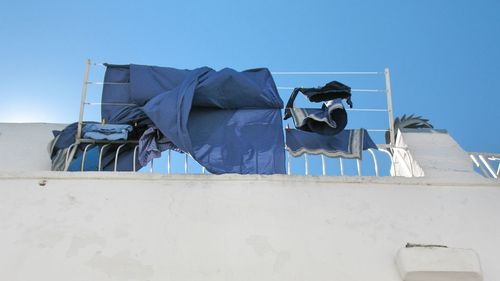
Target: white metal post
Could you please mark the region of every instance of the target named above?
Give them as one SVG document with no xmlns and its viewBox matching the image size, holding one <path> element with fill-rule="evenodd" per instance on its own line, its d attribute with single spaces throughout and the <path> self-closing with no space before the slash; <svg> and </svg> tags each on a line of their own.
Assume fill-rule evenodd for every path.
<svg viewBox="0 0 500 281">
<path fill-rule="evenodd" d="M 119 153 L 122 147 L 123 147 L 127 144 L 123 143 L 125 144 L 122 144 L 117 148 L 115 158 L 114 168 L 114 172 L 118 171 L 117 170 L 117 167 L 118 163 Z"/>
<path fill-rule="evenodd" d="M 133 170 L 134 172 L 138 171 L 136 169 L 136 161 L 138 146 L 137 144 L 134 148 L 133 159 Z"/>
<path fill-rule="evenodd" d="M 76 142 L 72 144 L 68 147 L 66 154 L 65 160 L 65 164 L 64 171 L 68 171 L 67 170 L 71 161 L 69 160 L 73 159 L 75 151 L 78 147 L 77 143 Z M 72 149 L 75 147 L 76 149 Z"/>
<path fill-rule="evenodd" d="M 375 176 L 379 177 L 378 166 L 378 162 L 374 152 L 373 149 L 369 148 L 371 149 L 368 149 L 368 150 L 372 156 L 372 157 L 374 164 Z"/>
<path fill-rule="evenodd" d="M 86 153 L 89 147 L 93 145 L 94 144 L 87 144 L 84 149 L 82 158 L 81 167 L 81 171 L 84 171 L 84 166 L 86 155 Z"/>
<path fill-rule="evenodd" d="M 288 156 L 287 159 L 287 174 L 290 175 L 291 175 L 291 157 L 292 157 L 290 152 L 287 150 L 288 151 L 287 156 Z"/>
<path fill-rule="evenodd" d="M 481 173 L 482 171 L 483 176 L 488 177 L 489 177 L 487 173 L 483 167 L 477 160 L 473 154 L 468 155 L 470 156 L 470 157 L 473 161 L 476 166 L 476 167 L 480 168 Z"/>
<path fill-rule="evenodd" d="M 394 122 L 393 109 L 392 100 L 392 96 L 391 85 L 389 68 L 385 68 L 384 74 L 385 72 L 386 89 L 387 101 L 387 105 L 389 124 L 390 144 L 390 146 L 395 146 L 395 141 Z"/>
<path fill-rule="evenodd" d="M 91 60 L 87 58 L 86 64 L 84 77 L 81 96 L 80 110 L 77 128 L 76 141 L 79 142 L 79 140 L 82 136 L 81 137 L 83 119 L 84 113 L 84 109 L 86 100 L 87 90 L 88 81 L 89 73 L 89 69 L 91 64 Z"/>
<path fill-rule="evenodd" d="M 324 155 L 321 155 L 322 167 L 322 175 L 325 176 L 326 174 L 326 166 L 325 159 Z"/>
<path fill-rule="evenodd" d="M 168 153 L 168 157 L 167 168 L 167 172 L 169 176 L 171 173 L 171 151 L 169 148 Z"/>
<path fill-rule="evenodd" d="M 304 154 L 305 162 L 305 174 L 307 177 L 309 173 L 308 160 L 308 155 L 306 154 Z"/>
<path fill-rule="evenodd" d="M 101 145 L 103 146 L 101 147 L 100 151 L 98 163 L 98 171 L 101 171 L 102 158 L 104 150 L 107 146 L 110 146 L 109 142 L 108 144 Z"/>
<path fill-rule="evenodd" d="M 90 66 L 91 62 L 89 58 L 86 63 L 86 65 L 83 84 L 82 91 L 80 109 L 79 118 L 77 126 L 77 132 L 75 138 L 75 149 L 71 151 L 70 152 L 69 159 L 72 160 L 80 143 L 82 127 L 84 111 L 85 101 L 86 103 L 87 85 Z M 65 165 L 64 171 L 68 171 L 69 165 Z"/>
<path fill-rule="evenodd" d="M 394 176 L 394 169 L 395 165 L 393 155 L 387 150 L 383 148 L 378 148 L 378 151 L 382 152 L 389 156 L 390 161 L 391 165 L 390 168 L 390 172 L 391 176 Z"/>
<path fill-rule="evenodd" d="M 478 156 L 479 158 L 487 169 L 489 173 L 490 173 L 492 177 L 496 179 L 497 178 L 499 177 L 497 176 L 488 162 L 484 157 L 483 155 L 479 154 Z"/>
</svg>

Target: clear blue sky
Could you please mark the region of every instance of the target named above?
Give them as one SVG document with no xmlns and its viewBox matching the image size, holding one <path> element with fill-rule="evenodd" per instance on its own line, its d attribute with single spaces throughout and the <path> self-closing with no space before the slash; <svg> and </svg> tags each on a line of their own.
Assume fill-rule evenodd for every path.
<svg viewBox="0 0 500 281">
<path fill-rule="evenodd" d="M 309 1 L 61 1 L 2 1 L 0 7 L 0 97 L 0 122 L 72 122 L 77 120 L 85 58 L 101 62 L 150 64 L 183 68 L 193 68 L 206 65 L 215 68 L 230 67 L 240 70 L 257 67 L 267 67 L 274 71 L 351 71 L 391 69 L 395 115 L 414 113 L 428 117 L 436 128 L 446 128 L 466 150 L 500 152 L 500 88 L 497 84 L 500 80 L 500 1 Z M 317 86 L 320 82 L 310 85 L 311 81 L 276 81 L 284 86 Z M 371 127 L 371 117 L 367 117 L 360 126 Z M 354 102 L 361 106 L 363 97 L 354 96 Z M 93 79 L 102 81 L 102 72 L 96 72 Z"/>
</svg>

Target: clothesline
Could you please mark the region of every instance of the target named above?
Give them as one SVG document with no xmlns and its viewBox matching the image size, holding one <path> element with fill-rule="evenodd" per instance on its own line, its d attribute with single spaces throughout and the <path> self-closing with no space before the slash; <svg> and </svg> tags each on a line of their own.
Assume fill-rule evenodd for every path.
<svg viewBox="0 0 500 281">
<path fill-rule="evenodd" d="M 273 75 L 381 75 L 385 74 L 384 72 L 376 71 L 271 71 L 272 76 Z M 103 63 L 91 63 L 91 65 L 96 66 L 100 66 L 105 67 L 107 66 Z"/>
<path fill-rule="evenodd" d="M 87 84 L 98 85 L 127 85 L 130 83 L 120 83 L 112 82 L 92 81 L 88 81 Z M 387 91 L 384 89 L 351 89 L 351 92 L 369 92 L 384 93 Z M 292 90 L 296 88 L 297 87 L 283 86 L 277 86 L 277 89 L 280 90 Z"/>
<path fill-rule="evenodd" d="M 91 102 L 86 102 L 83 104 L 90 105 L 95 105 L 99 106 L 103 105 L 120 106 L 138 106 L 137 104 L 129 103 L 111 103 Z M 373 112 L 387 112 L 387 109 L 382 109 L 364 108 L 347 108 L 344 110 L 349 111 L 354 111 Z"/>
</svg>

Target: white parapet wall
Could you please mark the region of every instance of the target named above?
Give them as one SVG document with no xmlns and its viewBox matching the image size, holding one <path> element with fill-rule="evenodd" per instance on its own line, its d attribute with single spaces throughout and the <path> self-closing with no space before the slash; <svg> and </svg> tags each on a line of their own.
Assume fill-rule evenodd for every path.
<svg viewBox="0 0 500 281">
<path fill-rule="evenodd" d="M 370 280 L 401 281 L 395 259 L 399 249 L 407 243 L 442 244 L 457 248 L 470 248 L 478 253 L 486 281 L 500 280 L 499 254 L 500 244 L 500 187 L 496 181 L 484 181 L 471 185 L 450 181 L 424 182 L 416 178 L 352 178 L 336 177 L 208 175 L 172 175 L 117 173 L 74 173 L 52 172 L 20 174 L 0 172 L 0 274 L 3 280 L 17 281 L 38 280 L 151 280 Z"/>
<path fill-rule="evenodd" d="M 35 123 L 0 123 L 0 171 L 51 171 L 51 161 L 47 147 L 49 143 L 54 137 L 52 133 L 53 130 L 62 130 L 67 126 L 63 124 Z"/>
<path fill-rule="evenodd" d="M 443 175 L 427 176 L 426 164 L 422 164 L 426 176 L 421 178 L 385 177 L 339 177 L 231 175 L 163 175 L 152 173 L 74 172 L 49 172 L 50 163 L 46 147 L 53 129 L 62 129 L 64 125 L 42 124 L 0 124 L 0 280 L 19 281 L 44 280 L 58 281 L 141 280 L 260 280 L 367 280 L 402 281 L 396 259 L 398 251 L 408 243 L 446 245 L 450 247 L 472 249 L 479 255 L 484 281 L 500 281 L 500 203 L 500 185 L 498 181 L 473 176 L 454 177 L 444 171 Z M 414 149 L 416 161 L 427 152 Z"/>
<path fill-rule="evenodd" d="M 460 146 L 445 130 L 425 129 L 403 129 L 398 132 L 394 154 L 394 165 L 392 173 L 397 176 L 409 176 L 436 178 L 457 178 L 472 179 L 481 177 L 473 169 L 473 164 L 468 155 Z"/>
</svg>

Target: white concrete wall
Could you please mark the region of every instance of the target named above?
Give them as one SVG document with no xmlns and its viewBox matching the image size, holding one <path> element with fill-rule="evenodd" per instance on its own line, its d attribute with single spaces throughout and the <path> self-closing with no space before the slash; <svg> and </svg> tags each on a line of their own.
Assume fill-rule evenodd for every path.
<svg viewBox="0 0 500 281">
<path fill-rule="evenodd" d="M 75 173 L 49 172 L 50 162 L 46 147 L 52 137 L 51 130 L 62 129 L 65 125 L 49 124 L 0 124 L 0 280 L 18 281 L 43 280 L 218 280 L 374 280 L 395 281 L 400 280 L 395 263 L 396 252 L 408 242 L 426 244 L 443 244 L 453 247 L 474 249 L 480 255 L 485 281 L 500 280 L 498 261 L 500 257 L 500 182 L 477 177 L 455 177 L 445 173 L 423 178 L 357 177 L 242 176 L 181 175 L 171 176 L 135 173 Z M 435 155 L 427 150 L 415 150 L 416 159 Z"/>
<path fill-rule="evenodd" d="M 292 177 L 286 176 L 167 176 L 140 174 L 52 173 L 0 173 L 0 275 L 2 280 L 17 281 L 42 280 L 218 280 L 364 280 L 400 281 L 395 262 L 396 252 L 408 242 L 437 244 L 474 249 L 480 257 L 486 281 L 500 280 L 500 186 L 494 181 L 479 182 L 473 185 L 450 181 L 429 182 L 413 179 L 389 178 Z M 47 180 L 45 186 L 38 185 L 41 179 Z"/>
<path fill-rule="evenodd" d="M 398 136 L 396 142 L 396 146 L 401 147 L 407 147 L 406 154 L 403 149 L 396 150 L 394 158 L 395 160 L 395 175 L 402 176 L 424 176 L 430 178 L 462 178 L 469 179 L 482 177 L 473 171 L 473 163 L 466 152 L 460 146 L 448 133 L 442 130 L 426 129 L 404 129 L 398 132 Z M 411 173 L 409 167 L 413 170 Z"/>
<path fill-rule="evenodd" d="M 62 130 L 67 126 L 63 124 L 31 123 L 0 123 L 0 171 L 51 171 L 51 162 L 47 148 L 48 144 L 53 138 L 52 130 Z"/>
</svg>

